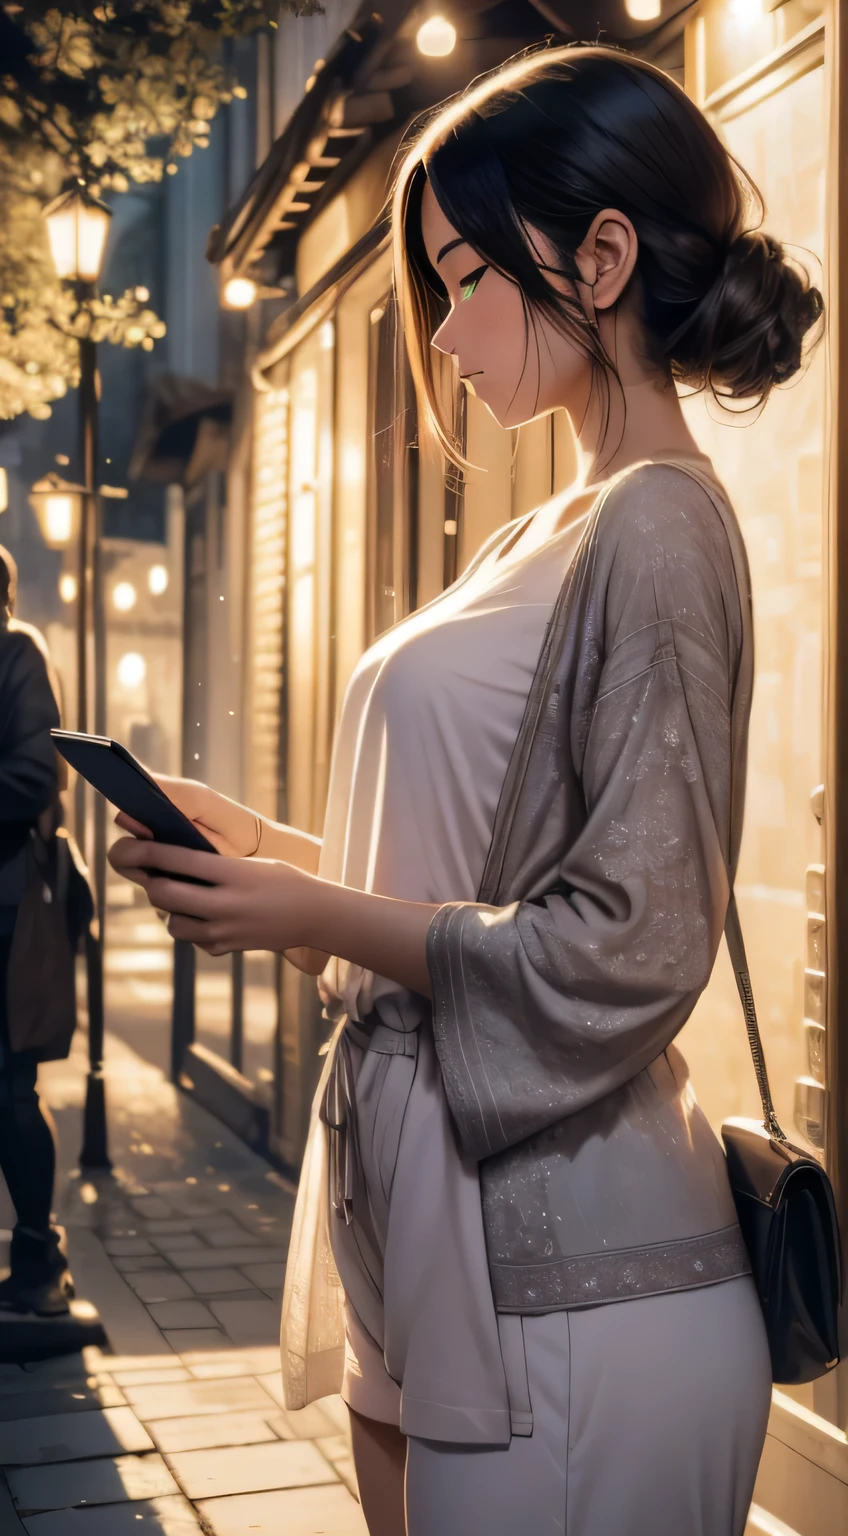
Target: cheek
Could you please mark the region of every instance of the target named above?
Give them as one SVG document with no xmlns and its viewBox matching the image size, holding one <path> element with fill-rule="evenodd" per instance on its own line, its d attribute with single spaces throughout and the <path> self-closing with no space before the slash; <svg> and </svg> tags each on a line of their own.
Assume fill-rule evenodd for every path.
<svg viewBox="0 0 848 1536">
<path fill-rule="evenodd" d="M 473 380 L 475 391 L 493 404 L 503 396 L 508 399 L 517 386 L 523 365 L 526 344 L 524 316 L 520 294 L 515 287 L 502 280 L 488 281 L 495 274 L 488 274 L 472 299 L 458 305 L 454 314 L 455 340 L 462 372 L 482 371 L 481 376 Z"/>
</svg>

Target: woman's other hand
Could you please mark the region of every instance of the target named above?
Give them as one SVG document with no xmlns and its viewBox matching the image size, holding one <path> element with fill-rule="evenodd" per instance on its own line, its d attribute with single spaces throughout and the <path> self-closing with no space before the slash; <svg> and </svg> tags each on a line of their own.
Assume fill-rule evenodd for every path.
<svg viewBox="0 0 848 1536">
<path fill-rule="evenodd" d="M 255 813 L 198 781 L 162 775 L 152 775 L 163 792 L 212 844 L 218 853 L 231 858 L 245 858 L 257 850 L 260 834 L 260 821 Z M 118 813 L 115 824 L 136 837 L 150 837 L 150 832 L 124 813 Z"/>
<path fill-rule="evenodd" d="M 220 854 L 233 858 L 246 858 L 261 852 L 263 857 L 289 863 L 310 873 L 317 873 L 321 844 L 321 839 L 283 824 L 271 821 L 198 781 L 162 775 L 152 775 L 164 793 L 200 831 Z M 135 836 L 150 838 L 150 831 L 123 813 L 116 815 L 116 825 Z"/>
<path fill-rule="evenodd" d="M 320 975 L 330 956 L 303 943 L 304 885 L 312 883 L 310 877 L 292 865 L 263 859 L 219 859 L 215 855 L 154 843 L 147 834 L 119 839 L 109 851 L 109 861 L 115 871 L 143 888 L 155 909 L 168 915 L 168 929 L 173 938 L 190 942 L 212 955 L 256 949 L 285 953 L 292 963 L 308 974 Z M 172 876 L 185 875 L 210 883 L 199 887 Z"/>
</svg>

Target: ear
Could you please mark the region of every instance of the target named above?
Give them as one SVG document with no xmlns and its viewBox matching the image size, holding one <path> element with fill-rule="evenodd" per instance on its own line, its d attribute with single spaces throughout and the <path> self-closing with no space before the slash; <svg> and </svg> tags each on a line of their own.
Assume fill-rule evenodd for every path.
<svg viewBox="0 0 848 1536">
<path fill-rule="evenodd" d="M 591 298 L 596 311 L 610 308 L 621 297 L 633 273 L 638 255 L 638 240 L 631 221 L 618 210 L 604 209 L 595 216 L 584 239 L 574 256 L 585 283 L 591 287 Z"/>
</svg>

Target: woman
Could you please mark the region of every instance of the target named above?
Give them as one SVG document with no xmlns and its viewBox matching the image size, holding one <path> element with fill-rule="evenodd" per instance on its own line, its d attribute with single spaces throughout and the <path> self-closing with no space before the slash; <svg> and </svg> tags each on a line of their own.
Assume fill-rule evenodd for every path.
<svg viewBox="0 0 848 1536">
<path fill-rule="evenodd" d="M 323 845 L 181 781 L 171 791 L 210 834 L 232 861 L 121 841 L 112 861 L 172 915 L 171 931 L 216 953 L 264 946 L 317 973 L 328 1017 L 336 1023 L 303 1169 L 284 1305 L 284 1369 L 289 1407 L 339 1386 L 331 1254 L 344 1291 L 344 1376 L 361 1496 L 371 1536 L 506 1536 L 551 1530 L 587 1536 L 742 1536 L 766 1426 L 771 1381 L 763 1327 L 718 1143 L 698 1108 L 674 1039 L 711 974 L 738 856 L 752 668 L 750 592 L 742 539 L 725 494 L 685 425 L 674 382 L 757 400 L 800 368 L 802 340 L 821 312 L 821 300 L 757 226 L 757 196 L 687 97 L 662 72 L 610 49 L 578 48 L 532 54 L 484 79 L 432 118 L 403 159 L 392 198 L 396 282 L 420 404 L 449 457 L 462 463 L 438 404 L 431 347 L 444 353 L 505 428 L 562 406 L 578 433 L 584 474 L 575 490 L 497 532 L 450 590 L 379 638 L 353 675 L 339 722 Z M 168 873 L 189 872 L 215 882 L 209 891 L 177 885 Z"/>
</svg>

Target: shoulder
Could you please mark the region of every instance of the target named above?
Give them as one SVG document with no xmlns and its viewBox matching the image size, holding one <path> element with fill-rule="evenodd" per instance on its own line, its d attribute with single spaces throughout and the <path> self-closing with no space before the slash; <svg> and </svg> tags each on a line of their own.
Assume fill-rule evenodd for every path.
<svg viewBox="0 0 848 1536">
<path fill-rule="evenodd" d="M 10 619 L 8 627 L 8 633 L 9 641 L 13 644 L 16 654 L 34 660 L 38 657 L 45 665 L 49 665 L 49 654 L 46 641 L 40 630 L 34 626 L 18 619 Z"/>
<path fill-rule="evenodd" d="M 730 561 L 730 550 L 726 527 L 713 498 L 698 479 L 673 463 L 645 463 L 625 472 L 614 481 L 604 496 L 597 519 L 596 535 L 598 543 L 610 560 L 623 555 L 639 562 L 639 556 L 649 554 L 653 559 L 683 554 L 725 564 Z"/>
<path fill-rule="evenodd" d="M 33 704 L 39 700 L 38 708 L 48 711 L 51 717 L 51 723 L 58 722 L 60 706 L 60 687 L 44 637 L 35 626 L 13 619 L 2 637 L 0 649 L 0 686 L 24 696 L 32 696 Z"/>
<path fill-rule="evenodd" d="M 51 665 L 46 642 L 38 628 L 14 619 L 9 622 L 8 628 L 3 638 L 2 650 L 5 656 L 5 671 L 7 676 L 13 675 L 21 682 L 50 675 Z"/>
<path fill-rule="evenodd" d="M 687 594 L 692 600 L 724 602 L 732 608 L 734 595 L 740 598 L 738 576 L 741 566 L 735 558 L 730 538 L 743 548 L 729 501 L 717 483 L 715 498 L 698 480 L 674 464 L 639 465 L 614 482 L 600 506 L 595 528 L 597 577 L 606 586 L 608 597 L 618 596 L 625 602 L 641 589 L 648 597 L 658 592 Z M 716 500 L 725 504 L 720 511 Z"/>
<path fill-rule="evenodd" d="M 741 643 L 743 594 L 739 584 L 739 570 L 731 543 L 735 521 L 728 501 L 725 515 L 703 484 L 673 464 L 647 464 L 635 468 L 612 486 L 597 515 L 596 575 L 602 587 L 605 630 L 608 643 L 664 620 L 679 621 L 702 635 L 710 635 L 721 650 L 735 656 Z"/>
</svg>

